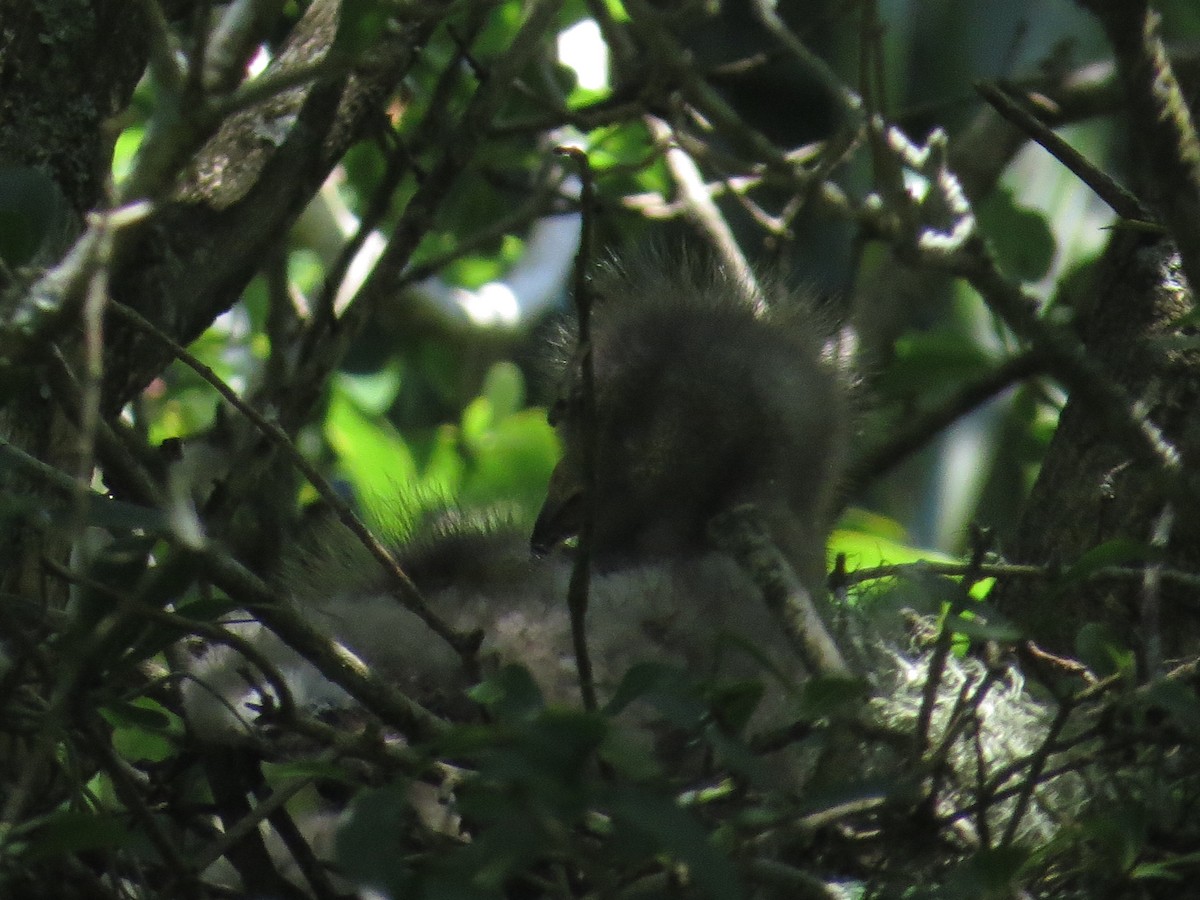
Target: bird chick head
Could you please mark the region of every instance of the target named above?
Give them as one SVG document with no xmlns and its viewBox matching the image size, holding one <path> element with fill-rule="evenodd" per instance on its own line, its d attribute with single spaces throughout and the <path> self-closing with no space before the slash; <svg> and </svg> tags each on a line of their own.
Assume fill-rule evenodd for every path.
<svg viewBox="0 0 1200 900">
<path fill-rule="evenodd" d="M 754 503 L 779 524 L 781 543 L 822 540 L 843 451 L 847 402 L 839 375 L 821 358 L 823 328 L 807 296 L 775 290 L 769 304 L 756 302 L 739 280 L 718 266 L 688 258 L 670 264 L 658 257 L 605 269 L 596 279 L 591 335 L 594 378 L 593 555 L 601 570 L 651 559 L 689 555 L 706 550 L 708 523 L 714 515 L 738 503 Z M 544 552 L 579 532 L 587 495 L 586 422 L 581 361 L 570 332 L 564 334 L 557 362 L 560 392 L 549 413 L 564 447 L 534 529 L 533 547 Z"/>
</svg>

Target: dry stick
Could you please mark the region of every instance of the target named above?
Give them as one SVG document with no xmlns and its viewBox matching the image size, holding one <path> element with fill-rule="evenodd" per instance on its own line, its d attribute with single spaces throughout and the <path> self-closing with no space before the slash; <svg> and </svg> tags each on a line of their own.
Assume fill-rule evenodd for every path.
<svg viewBox="0 0 1200 900">
<path fill-rule="evenodd" d="M 373 301 L 385 295 L 392 296 L 397 282 L 410 261 L 414 248 L 427 233 L 433 214 L 452 184 L 466 168 L 484 139 L 491 134 L 496 115 L 510 98 L 509 87 L 544 48 L 544 37 L 553 22 L 561 4 L 551 0 L 531 0 L 525 6 L 525 19 L 509 43 L 506 52 L 494 61 L 486 79 L 477 88 L 461 117 L 457 128 L 439 141 L 439 155 L 419 182 L 392 234 L 387 246 L 346 314 L 353 315 L 356 308 L 370 309 Z M 487 10 L 487 4 L 469 4 L 469 9 Z"/>
<path fill-rule="evenodd" d="M 1122 219 L 1152 223 L 1153 217 L 1135 196 L 1104 171 L 1098 168 L 1013 98 L 1008 87 L 986 82 L 977 82 L 976 89 L 1000 115 L 1020 128 L 1091 189 Z"/>
<path fill-rule="evenodd" d="M 987 810 L 990 805 L 987 789 L 987 763 L 988 757 L 983 744 L 980 718 L 976 715 L 972 717 L 972 736 L 975 766 L 975 794 L 978 804 L 977 814 L 975 818 L 975 830 L 981 846 L 990 848 L 992 843 L 990 822 L 987 816 Z"/>
<path fill-rule="evenodd" d="M 282 715 L 295 716 L 295 705 L 290 689 L 281 673 L 253 643 L 222 626 L 194 619 L 156 607 L 140 599 L 134 594 L 124 594 L 110 586 L 71 570 L 52 559 L 45 559 L 42 564 L 57 576 L 74 585 L 82 586 L 113 601 L 113 608 L 130 617 L 135 616 L 175 628 L 183 634 L 194 634 L 206 638 L 209 642 L 228 646 L 257 668 L 275 694 L 275 700 Z"/>
<path fill-rule="evenodd" d="M 889 434 L 885 441 L 868 449 L 853 461 L 845 478 L 847 484 L 859 486 L 869 479 L 881 477 L 909 456 L 927 445 L 948 426 L 985 403 L 1015 383 L 1045 372 L 1048 361 L 1034 348 L 1009 359 L 987 374 L 962 386 L 953 396 L 939 406 L 910 417 Z"/>
<path fill-rule="evenodd" d="M 267 585 L 233 559 L 206 547 L 188 548 L 202 554 L 210 579 L 238 601 L 246 600 L 261 621 L 284 642 L 371 711 L 419 739 L 430 738 L 445 729 L 445 722 L 399 691 L 373 678 L 362 662 L 310 625 Z M 329 501 L 345 523 L 388 570 L 401 592 L 399 599 L 462 656 L 466 666 L 473 669 L 476 638 L 463 638 L 453 632 L 428 609 L 405 573 L 310 464 L 298 452 L 282 430 L 249 407 L 211 370 L 137 313 L 114 301 L 110 308 L 133 321 L 170 347 L 177 357 L 192 368 L 281 447 L 323 497 Z"/>
<path fill-rule="evenodd" d="M 770 0 L 754 0 L 752 7 L 755 16 L 782 47 L 786 49 L 804 69 L 806 74 L 816 80 L 837 100 L 842 112 L 856 124 L 862 118 L 863 100 L 851 90 L 826 61 L 809 49 L 791 30 L 778 14 L 775 3 Z"/>
<path fill-rule="evenodd" d="M 924 203 L 936 202 L 939 212 L 950 217 L 951 225 L 945 230 L 923 227 L 913 230 L 910 216 L 885 215 L 881 204 L 863 204 L 857 215 L 864 228 L 885 238 L 904 253 L 925 264 L 965 279 L 1014 333 L 1048 356 L 1050 372 L 1107 420 L 1140 461 L 1146 461 L 1160 471 L 1183 496 L 1192 496 L 1180 454 L 1158 427 L 1141 411 L 1123 386 L 1111 378 L 1076 336 L 1038 316 L 1038 301 L 1003 276 L 976 228 L 975 218 L 957 177 L 948 169 L 944 133 L 935 132 L 924 147 L 914 146 L 897 128 L 887 128 L 888 147 L 909 167 L 926 176 L 937 191 L 930 191 Z M 847 205 L 831 185 L 822 197 L 840 207 Z"/>
<path fill-rule="evenodd" d="M 83 328 L 83 351 L 84 369 L 79 399 L 80 415 L 77 433 L 77 485 L 74 516 L 69 528 L 71 534 L 82 534 L 94 462 L 97 429 L 100 417 L 104 354 L 104 312 L 109 296 L 109 279 L 115 231 L 108 215 L 92 216 L 91 227 L 97 228 L 99 239 L 81 309 L 81 321 Z"/>
<path fill-rule="evenodd" d="M 736 559 L 760 590 L 769 609 L 778 616 L 784 625 L 785 634 L 804 663 L 818 674 L 851 677 L 853 673 L 823 622 L 810 594 L 772 539 L 769 530 L 757 508 L 750 504 L 744 504 L 715 516 L 709 528 L 716 544 Z"/>
<path fill-rule="evenodd" d="M 999 669 L 990 666 L 972 693 L 970 689 L 976 685 L 972 680 L 964 683 L 953 708 L 947 719 L 947 724 L 941 740 L 932 755 L 934 762 L 934 776 L 929 796 L 934 797 L 940 789 L 940 782 L 946 771 L 949 755 L 963 728 L 972 720 L 978 723 L 979 719 L 978 710 L 986 696 L 999 678 Z"/>
<path fill-rule="evenodd" d="M 84 729 L 91 751 L 98 758 L 100 766 L 108 774 L 117 797 L 144 830 L 150 842 L 161 855 L 168 868 L 180 883 L 185 883 L 189 880 L 190 870 L 182 849 L 175 844 L 160 820 L 147 806 L 141 788 L 128 770 L 133 767 L 114 751 L 108 732 L 97 711 L 90 710 Z"/>
<path fill-rule="evenodd" d="M 116 478 L 126 493 L 134 497 L 137 502 L 156 508 L 166 508 L 166 501 L 157 483 L 151 477 L 115 428 L 102 416 L 96 422 L 97 451 L 107 478 Z M 78 428 L 83 422 L 79 399 L 82 389 L 60 347 L 51 345 L 51 363 L 46 366 L 46 377 L 55 399 Z M 56 469 L 45 467 L 56 473 Z"/>
<path fill-rule="evenodd" d="M 1139 142 L 1147 157 L 1145 171 L 1153 187 L 1155 205 L 1178 250 L 1184 272 L 1194 291 L 1200 283 L 1200 143 L 1188 104 L 1174 72 L 1161 35 L 1161 15 L 1145 0 L 1079 0 L 1080 5 L 1090 10 L 1099 19 L 1112 46 L 1126 94 L 1126 107 L 1133 138 Z"/>
<path fill-rule="evenodd" d="M 695 161 L 678 143 L 671 127 L 664 120 L 648 114 L 643 119 L 655 143 L 659 147 L 679 193 L 686 212 L 693 222 L 707 237 L 722 263 L 735 275 L 734 281 L 746 300 L 762 311 L 763 299 L 752 270 L 738 246 L 732 231 L 714 202 Z"/>
<path fill-rule="evenodd" d="M 328 866 L 321 861 L 310 843 L 310 836 L 303 833 L 285 806 L 273 809 L 268 816 L 267 820 L 292 858 L 297 868 L 311 889 L 313 900 L 344 900 L 346 895 L 334 887 Z M 254 787 L 256 802 L 266 802 L 270 797 L 271 789 L 263 781 Z"/>
<path fill-rule="evenodd" d="M 259 620 L 296 652 L 370 711 L 386 722 L 394 724 L 407 736 L 419 740 L 430 739 L 445 731 L 447 723 L 396 688 L 375 676 L 356 656 L 312 626 L 263 581 L 230 556 L 205 547 L 201 552 L 207 578 L 237 602 L 252 609 Z"/>
<path fill-rule="evenodd" d="M 423 262 L 411 266 L 396 280 L 397 290 L 412 284 L 418 284 L 462 257 L 493 245 L 506 235 L 526 231 L 534 221 L 546 215 L 551 201 L 556 195 L 554 186 L 547 184 L 534 189 L 527 200 L 474 233 L 457 241 L 454 249 L 427 257 Z"/>
<path fill-rule="evenodd" d="M 1015 807 L 1006 827 L 1000 843 L 1001 847 L 1010 846 L 1015 839 L 1020 822 L 1024 816 L 1050 755 L 1054 750 L 1054 746 L 1074 709 L 1074 702 L 1063 701 L 1060 706 L 1055 718 L 1048 729 L 1044 741 L 1035 753 L 1031 761 L 1028 772 L 1017 795 Z"/>
<path fill-rule="evenodd" d="M 371 198 L 355 232 L 345 244 L 327 273 L 315 307 L 318 318 L 327 323 L 333 323 L 336 317 L 336 300 L 351 266 L 369 237 L 385 219 L 401 180 L 410 171 L 412 162 L 403 147 L 398 147 L 388 156 L 383 175 Z"/>
<path fill-rule="evenodd" d="M 1010 578 L 1036 578 L 1051 581 L 1062 577 L 1063 571 L 1059 568 L 1041 565 L 1006 563 L 988 563 L 973 569 L 969 563 L 945 563 L 934 561 L 921 561 L 916 563 L 892 564 L 863 568 L 835 575 L 835 587 L 842 588 L 867 582 L 910 575 L 929 574 L 961 576 L 973 571 L 981 577 Z M 1146 573 L 1145 568 L 1116 566 L 1105 566 L 1085 573 L 1080 577 L 1085 580 L 1106 579 L 1142 580 Z M 1195 590 L 1200 590 L 1200 574 L 1164 568 L 1157 573 L 1162 580 Z"/>
<path fill-rule="evenodd" d="M 202 872 L 227 854 L 229 850 L 258 828 L 261 823 L 278 810 L 314 780 L 311 776 L 298 777 L 294 782 L 275 789 L 271 796 L 256 805 L 250 813 L 237 822 L 220 836 L 207 850 L 196 854 L 192 864 L 193 871 Z M 327 751 L 316 758 L 315 762 L 322 763 L 332 762 L 337 756 L 333 751 Z"/>
<path fill-rule="evenodd" d="M 186 54 L 187 66 L 186 78 L 183 89 L 190 96 L 200 96 L 203 88 L 204 70 L 210 68 L 209 61 L 210 32 L 213 28 L 212 11 L 213 0 L 201 0 L 193 9 L 190 24 L 194 35 L 189 49 Z"/>
<path fill-rule="evenodd" d="M 957 259 L 945 268 L 966 279 L 998 316 L 1017 334 L 1048 356 L 1050 373 L 1108 420 L 1139 460 L 1148 462 L 1167 477 L 1183 497 L 1194 493 L 1185 478 L 1186 472 L 1179 451 L 1156 424 L 1143 413 L 1123 385 L 1114 380 L 1098 361 L 1093 358 L 1079 339 L 1036 315 L 1034 301 L 1019 288 L 1004 278 L 981 243 L 965 254 L 956 254 Z"/>
<path fill-rule="evenodd" d="M 115 300 L 111 306 L 113 310 L 170 349 L 173 355 L 203 378 L 280 449 L 302 473 L 322 498 L 385 570 L 398 590 L 398 599 L 462 656 L 464 663 L 472 667 L 479 641 L 477 636 L 459 635 L 429 609 L 415 585 L 390 553 L 374 536 L 309 461 L 302 456 L 287 435 L 277 424 L 269 421 L 243 400 L 205 364 L 137 312 Z"/>
<path fill-rule="evenodd" d="M 589 598 L 590 576 L 595 515 L 597 423 L 596 418 L 594 365 L 591 332 L 592 297 L 587 278 L 592 236 L 594 185 L 589 161 L 583 150 L 566 146 L 557 148 L 557 152 L 574 160 L 578 166 L 580 179 L 581 231 L 579 250 L 575 262 L 573 294 L 578 318 L 577 351 L 582 379 L 580 405 L 583 438 L 582 473 L 584 486 L 582 516 L 577 549 L 568 589 L 568 605 L 571 621 L 572 637 L 584 709 L 591 711 L 598 707 L 586 634 L 586 615 Z"/>
<path fill-rule="evenodd" d="M 1150 561 L 1146 568 L 1141 588 L 1140 619 L 1145 671 L 1142 676 L 1147 680 L 1154 680 L 1161 676 L 1163 663 L 1163 643 L 1161 627 L 1161 591 L 1164 563 L 1176 516 L 1173 502 L 1166 502 L 1153 522 L 1149 544 L 1153 548 L 1163 553 L 1160 559 Z"/>
<path fill-rule="evenodd" d="M 953 635 L 950 618 L 958 614 L 965 604 L 970 585 L 979 580 L 979 568 L 982 564 L 986 547 L 984 541 L 977 540 L 967 572 L 956 596 L 951 602 L 947 615 L 943 621 L 929 663 L 914 735 L 914 758 L 919 759 L 924 753 L 927 746 L 933 711 L 946 662 L 950 652 Z"/>
</svg>

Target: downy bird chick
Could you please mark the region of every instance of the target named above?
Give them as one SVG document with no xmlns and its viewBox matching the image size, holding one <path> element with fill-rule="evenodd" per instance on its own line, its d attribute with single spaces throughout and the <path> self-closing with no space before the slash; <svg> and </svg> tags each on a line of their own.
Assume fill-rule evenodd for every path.
<svg viewBox="0 0 1200 900">
<path fill-rule="evenodd" d="M 847 393 L 837 370 L 823 359 L 820 320 L 806 297 L 772 288 L 761 303 L 748 298 L 748 287 L 719 267 L 686 255 L 675 264 L 659 256 L 605 268 L 597 279 L 593 334 L 597 438 L 593 589 L 587 625 L 598 689 L 608 693 L 634 662 L 670 661 L 702 674 L 742 676 L 794 671 L 796 662 L 751 580 L 732 559 L 711 547 L 706 534 L 712 517 L 739 503 L 753 503 L 763 512 L 777 544 L 812 591 L 818 590 L 824 575 L 825 540 L 846 436 Z M 534 559 L 525 538 L 506 525 L 445 521 L 421 529 L 398 549 L 399 559 L 439 617 L 463 633 L 482 629 L 485 664 L 525 664 L 551 702 L 578 702 L 578 686 L 566 599 L 571 560 L 562 553 Z M 301 552 L 282 581 L 308 619 L 414 698 L 451 716 L 462 711 L 466 683 L 457 654 L 386 592 L 379 568 L 347 533 L 326 536 L 322 550 Z M 583 488 L 579 371 L 569 332 L 564 332 L 555 360 L 562 393 L 550 412 L 565 445 L 531 538 L 535 549 L 550 550 L 578 530 Z M 202 734 L 243 732 L 254 717 L 256 684 L 248 684 L 233 650 L 218 648 L 197 664 L 184 695 Z M 295 685 L 299 700 L 327 706 L 349 701 L 337 688 L 316 686 L 321 675 L 255 622 L 242 628 Z M 749 665 L 746 646 L 758 648 L 763 658 Z"/>
<path fill-rule="evenodd" d="M 396 558 L 418 587 L 431 610 L 456 632 L 482 632 L 478 657 L 485 677 L 514 662 L 527 668 L 548 703 L 578 707 L 581 698 L 566 597 L 573 563 L 568 557 L 536 558 L 529 553 L 528 536 L 506 521 L 447 513 L 421 526 L 396 549 Z M 701 678 L 771 678 L 780 697 L 791 685 L 785 674 L 794 667 L 792 653 L 762 603 L 738 603 L 758 589 L 730 558 L 713 552 L 675 564 L 643 564 L 596 574 L 592 581 L 588 634 L 596 687 L 606 699 L 635 662 L 669 661 Z M 295 607 L 310 623 L 362 660 L 370 669 L 437 714 L 455 721 L 470 720 L 477 712 L 465 692 L 472 684 L 458 654 L 388 592 L 386 574 L 350 532 L 337 525 L 321 530 L 321 543 L 294 555 L 280 579 Z M 181 688 L 189 721 L 199 736 L 222 743 L 235 743 L 256 733 L 259 712 L 279 705 L 271 685 L 236 648 L 220 646 L 193 660 Z M 230 626 L 279 672 L 299 708 L 317 711 L 353 707 L 352 699 L 257 621 L 247 618 Z"/>
<path fill-rule="evenodd" d="M 768 520 L 774 540 L 810 588 L 823 579 L 825 543 L 846 442 L 848 406 L 844 379 L 822 356 L 823 325 L 809 297 L 770 284 L 758 298 L 728 270 L 686 255 L 674 265 L 651 255 L 625 265 L 611 264 L 595 279 L 596 300 L 591 322 L 595 392 L 595 481 L 593 551 L 597 569 L 604 571 L 660 559 L 691 556 L 708 548 L 707 530 L 712 517 L 739 504 L 754 503 Z M 581 364 L 571 332 L 563 332 L 555 359 L 560 392 L 549 414 L 562 439 L 563 453 L 533 532 L 533 546 L 544 553 L 579 531 L 584 503 L 584 433 Z"/>
</svg>

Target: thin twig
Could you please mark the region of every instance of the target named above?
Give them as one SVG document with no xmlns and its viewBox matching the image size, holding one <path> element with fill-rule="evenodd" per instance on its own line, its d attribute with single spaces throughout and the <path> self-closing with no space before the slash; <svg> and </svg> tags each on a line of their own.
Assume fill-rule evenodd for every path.
<svg viewBox="0 0 1200 900">
<path fill-rule="evenodd" d="M 1065 701 L 1060 704 L 1057 714 L 1047 730 L 1043 740 L 1030 762 L 1029 768 L 1018 793 L 1014 809 L 1006 827 L 999 846 L 1004 847 L 1010 846 L 1015 839 L 1021 821 L 1024 816 L 1036 787 L 1039 782 L 1057 740 L 1074 709 L 1074 703 Z"/>
<path fill-rule="evenodd" d="M 715 517 L 710 526 L 710 532 L 717 545 L 735 558 L 762 592 L 764 601 L 772 612 L 777 615 L 784 626 L 784 632 L 800 657 L 813 671 L 821 674 L 851 677 L 853 672 L 822 620 L 811 595 L 774 542 L 756 507 L 745 503 Z"/>
<path fill-rule="evenodd" d="M 1010 87 L 982 81 L 976 84 L 976 89 L 1000 115 L 1020 128 L 1091 189 L 1122 219 L 1151 222 L 1154 218 L 1136 197 L 1105 172 L 1101 170 L 1013 98 Z"/>
<path fill-rule="evenodd" d="M 1007 563 L 985 563 L 973 570 L 969 563 L 957 562 L 947 563 L 930 560 L 923 560 L 915 563 L 891 564 L 862 568 L 834 577 L 835 588 L 842 588 L 876 580 L 924 574 L 944 575 L 953 577 L 966 575 L 970 571 L 976 571 L 983 578 L 1034 578 L 1054 581 L 1064 575 L 1062 568 L 1042 565 Z M 1103 579 L 1140 580 L 1145 577 L 1145 568 L 1120 566 L 1104 566 L 1085 573 L 1080 577 L 1088 580 Z M 1162 579 L 1194 590 L 1200 590 L 1200 574 L 1165 568 L 1158 573 Z"/>
<path fill-rule="evenodd" d="M 745 294 L 745 299 L 760 308 L 763 304 L 762 295 L 752 270 L 741 251 L 731 230 L 714 201 L 694 160 L 676 141 L 671 127 L 658 117 L 647 115 L 644 120 L 654 141 L 660 148 L 689 217 L 705 236 L 716 252 L 718 257 L 734 276 L 732 282 Z"/>
<path fill-rule="evenodd" d="M 408 737 L 418 740 L 432 739 L 446 730 L 447 723 L 372 672 L 362 661 L 312 626 L 268 585 L 233 558 L 212 548 L 200 550 L 205 576 L 240 605 L 253 611 L 258 619 L 290 647 L 380 719 L 397 727 Z"/>
<path fill-rule="evenodd" d="M 928 664 L 926 678 L 922 690 L 922 700 L 914 733 L 914 758 L 919 759 L 925 752 L 928 742 L 933 710 L 937 699 L 942 676 L 951 647 L 954 632 L 950 620 L 961 612 L 969 597 L 968 591 L 971 584 L 979 580 L 979 572 L 986 550 L 986 543 L 981 539 L 976 541 L 971 560 L 963 577 L 963 582 L 959 587 L 942 622 L 935 645 Z"/>
<path fill-rule="evenodd" d="M 1140 627 L 1143 652 L 1144 680 L 1153 681 L 1161 676 L 1163 663 L 1163 647 L 1161 609 L 1161 590 L 1166 554 L 1176 518 L 1174 504 L 1168 501 L 1153 521 L 1149 545 L 1163 554 L 1161 559 L 1148 561 L 1141 586 Z"/>
<path fill-rule="evenodd" d="M 243 400 L 205 364 L 133 309 L 114 301 L 110 308 L 167 347 L 173 355 L 203 378 L 228 402 L 258 428 L 292 463 L 306 478 L 343 523 L 382 566 L 397 590 L 399 600 L 463 657 L 465 662 L 473 658 L 479 639 L 458 634 L 429 609 L 416 586 L 391 554 L 370 531 L 313 465 L 299 452 L 290 438 L 276 423 L 270 421 Z"/>
<path fill-rule="evenodd" d="M 225 830 L 217 840 L 205 850 L 197 852 L 193 858 L 192 869 L 200 873 L 223 857 L 230 849 L 241 841 L 277 810 L 281 809 L 288 801 L 311 783 L 313 779 L 309 777 L 299 777 L 289 784 L 275 789 L 271 796 L 256 805 L 249 814 Z M 334 751 L 327 751 L 316 758 L 316 762 L 329 762 L 336 758 Z"/>
<path fill-rule="evenodd" d="M 91 750 L 99 759 L 101 768 L 108 773 L 115 792 L 123 805 L 137 821 L 170 870 L 182 885 L 187 883 L 190 876 L 190 869 L 183 852 L 166 832 L 160 819 L 148 807 L 141 788 L 129 771 L 129 764 L 115 753 L 110 739 L 99 715 L 94 709 L 89 709 L 82 730 Z"/>
<path fill-rule="evenodd" d="M 581 237 L 575 265 L 573 290 L 578 322 L 577 353 L 581 378 L 580 416 L 582 440 L 581 466 L 584 489 L 578 543 L 568 589 L 568 605 L 571 621 L 572 637 L 584 708 L 592 711 L 598 707 L 586 632 L 586 615 L 588 606 L 596 503 L 596 465 L 597 429 L 593 351 L 591 332 L 592 295 L 588 278 L 591 256 L 593 209 L 595 201 L 593 176 L 586 153 L 577 147 L 558 147 L 557 152 L 572 159 L 579 169 L 581 209 Z"/>
<path fill-rule="evenodd" d="M 868 449 L 854 460 L 845 476 L 845 483 L 858 487 L 889 472 L 914 453 L 926 446 L 951 424 L 978 408 L 1017 382 L 1031 378 L 1046 371 L 1048 362 L 1035 348 L 1003 362 L 992 371 L 962 386 L 949 398 L 938 406 L 909 416 L 887 435 L 884 441 Z"/>
<path fill-rule="evenodd" d="M 1154 189 L 1154 204 L 1179 251 L 1184 271 L 1191 286 L 1200 285 L 1200 145 L 1190 108 L 1176 76 L 1161 34 L 1162 17 L 1146 0 L 1107 3 L 1100 0 L 1079 0 L 1101 23 L 1112 46 L 1126 93 L 1126 110 L 1131 126 L 1131 137 L 1140 144 L 1146 155 L 1144 170 Z"/>
</svg>

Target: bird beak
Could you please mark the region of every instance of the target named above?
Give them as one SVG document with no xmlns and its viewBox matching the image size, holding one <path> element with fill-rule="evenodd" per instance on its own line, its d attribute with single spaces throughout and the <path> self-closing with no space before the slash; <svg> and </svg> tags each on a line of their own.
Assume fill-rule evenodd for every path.
<svg viewBox="0 0 1200 900">
<path fill-rule="evenodd" d="M 551 476 L 547 496 L 534 525 L 530 543 L 532 552 L 539 556 L 546 555 L 570 538 L 578 535 L 583 523 L 584 493 L 564 465 L 560 464 Z"/>
</svg>

